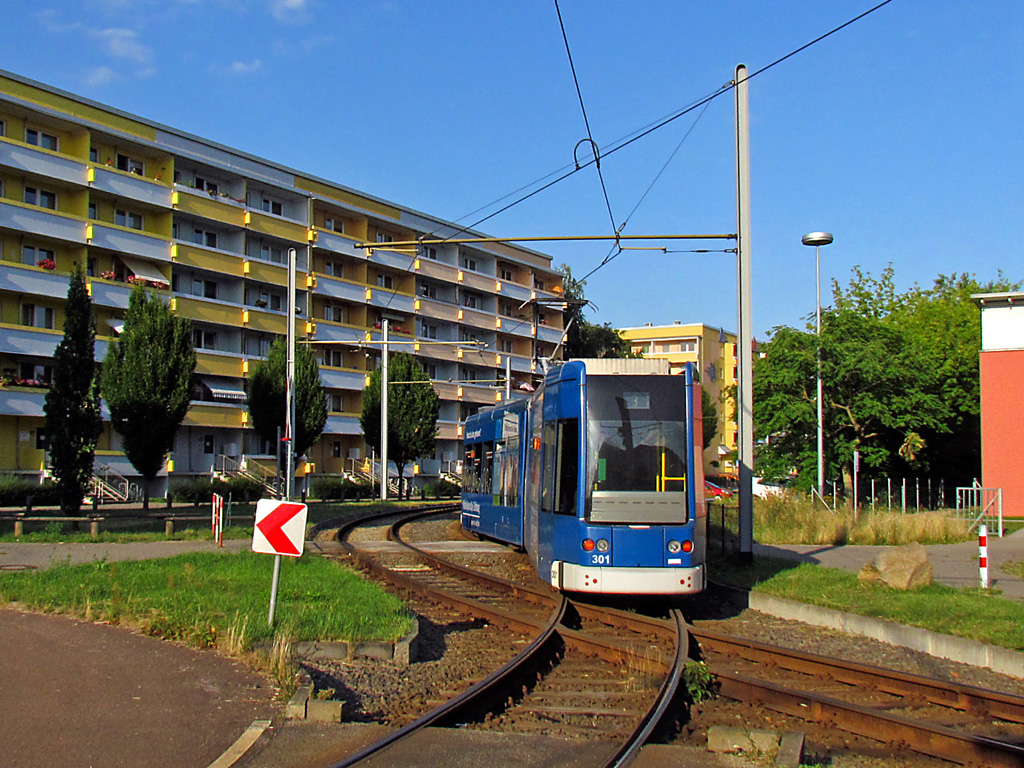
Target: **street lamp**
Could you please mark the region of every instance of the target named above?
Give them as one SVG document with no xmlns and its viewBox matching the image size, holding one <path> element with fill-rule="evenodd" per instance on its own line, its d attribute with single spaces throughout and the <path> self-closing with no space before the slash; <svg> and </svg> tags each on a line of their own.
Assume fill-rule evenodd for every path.
<svg viewBox="0 0 1024 768">
<path fill-rule="evenodd" d="M 816 333 L 818 338 L 817 351 L 817 481 L 819 499 L 823 501 L 824 479 L 823 397 L 822 390 L 821 347 L 821 300 L 820 277 L 820 246 L 832 244 L 834 238 L 832 234 L 827 232 L 812 232 L 802 236 L 801 243 L 807 246 L 814 246 L 816 250 Z"/>
</svg>

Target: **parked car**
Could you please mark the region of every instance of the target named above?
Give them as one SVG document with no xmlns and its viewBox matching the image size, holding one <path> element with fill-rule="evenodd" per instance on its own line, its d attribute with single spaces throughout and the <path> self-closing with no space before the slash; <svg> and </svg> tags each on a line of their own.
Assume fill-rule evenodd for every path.
<svg viewBox="0 0 1024 768">
<path fill-rule="evenodd" d="M 705 496 L 713 498 L 728 498 L 732 496 L 732 492 L 718 485 L 707 480 L 704 481 L 705 489 Z"/>
</svg>

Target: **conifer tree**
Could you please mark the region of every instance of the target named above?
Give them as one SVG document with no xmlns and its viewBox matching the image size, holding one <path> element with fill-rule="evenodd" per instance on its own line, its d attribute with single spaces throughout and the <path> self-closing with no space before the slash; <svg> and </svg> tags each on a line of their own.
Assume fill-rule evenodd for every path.
<svg viewBox="0 0 1024 768">
<path fill-rule="evenodd" d="M 45 400 L 46 434 L 52 469 L 57 482 L 62 515 L 77 516 L 91 479 L 96 445 L 102 429 L 94 352 L 96 328 L 91 301 L 80 265 L 76 265 L 70 281 L 65 308 L 64 336 L 54 352 L 52 379 Z"/>
<path fill-rule="evenodd" d="M 123 330 L 120 337 L 110 345 L 103 365 L 102 393 L 110 411 L 112 427 L 122 436 L 126 456 L 145 481 L 144 508 L 148 509 L 149 486 L 163 465 L 172 446 L 175 434 L 189 408 L 192 377 L 196 366 L 196 355 L 193 347 L 191 321 L 175 315 L 167 304 L 156 295 L 148 295 L 142 286 L 136 286 L 131 293 Z"/>
</svg>

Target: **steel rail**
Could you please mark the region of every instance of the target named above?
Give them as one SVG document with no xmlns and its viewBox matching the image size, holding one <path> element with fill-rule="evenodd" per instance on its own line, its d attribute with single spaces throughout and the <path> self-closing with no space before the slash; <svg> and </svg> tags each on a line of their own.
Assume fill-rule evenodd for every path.
<svg viewBox="0 0 1024 768">
<path fill-rule="evenodd" d="M 760 703 L 773 710 L 817 722 L 827 722 L 843 730 L 879 741 L 905 744 L 914 751 L 960 764 L 991 768 L 1020 768 L 1024 763 L 1024 747 L 1006 743 L 990 738 L 961 733 L 947 727 L 916 721 L 906 717 L 846 702 L 821 694 L 799 691 L 767 681 L 716 670 L 723 695 L 741 701 Z"/>
<path fill-rule="evenodd" d="M 510 662 L 439 707 L 340 762 L 334 764 L 329 768 L 349 768 L 428 727 L 437 726 L 455 725 L 466 720 L 466 713 L 472 709 L 488 711 L 496 703 L 505 698 L 516 677 L 550 653 L 560 640 L 557 629 L 564 617 L 568 603 L 563 597 L 554 610 L 543 632 L 538 636 Z"/>
<path fill-rule="evenodd" d="M 1024 697 L 1012 695 L 954 682 L 948 682 L 859 663 L 826 657 L 808 652 L 791 650 L 756 641 L 737 638 L 714 630 L 691 628 L 691 635 L 720 652 L 741 657 L 754 662 L 766 662 L 791 671 L 809 674 L 827 675 L 836 681 L 854 686 L 865 686 L 892 695 L 918 698 L 933 704 L 960 711 L 980 714 L 1015 723 L 1024 723 Z"/>
</svg>

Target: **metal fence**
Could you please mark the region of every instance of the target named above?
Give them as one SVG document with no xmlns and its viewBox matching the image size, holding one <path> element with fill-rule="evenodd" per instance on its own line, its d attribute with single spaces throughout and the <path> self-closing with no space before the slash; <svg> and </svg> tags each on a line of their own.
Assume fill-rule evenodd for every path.
<svg viewBox="0 0 1024 768">
<path fill-rule="evenodd" d="M 1003 521 L 1002 488 L 985 488 L 978 486 L 969 487 L 957 487 L 956 492 L 956 509 L 958 515 L 970 521 L 972 530 L 982 522 L 993 522 L 998 536 L 1003 538 Z"/>
</svg>

